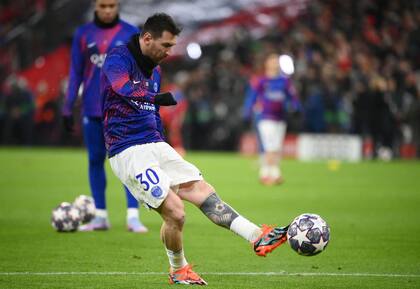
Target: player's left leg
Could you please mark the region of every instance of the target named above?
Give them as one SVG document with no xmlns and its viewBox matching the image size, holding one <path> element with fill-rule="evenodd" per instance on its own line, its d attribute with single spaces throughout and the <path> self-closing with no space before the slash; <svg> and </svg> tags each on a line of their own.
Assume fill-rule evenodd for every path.
<svg viewBox="0 0 420 289">
<path fill-rule="evenodd" d="M 276 145 L 275 149 L 272 153 L 272 157 L 273 161 L 271 166 L 270 173 L 274 183 L 276 184 L 280 184 L 284 181 L 280 167 L 281 155 L 283 147 L 283 144 L 286 133 L 287 126 L 285 121 L 279 121 L 275 123 L 276 136 L 278 136 L 278 142 Z"/>
<path fill-rule="evenodd" d="M 279 184 L 283 182 L 283 178 L 279 166 L 280 158 L 282 146 L 286 131 L 286 124 L 284 121 L 268 120 L 263 119 L 259 121 L 257 125 L 261 140 L 262 152 L 263 150 L 262 159 L 262 164 L 260 172 L 260 179 L 263 184 L 268 185 Z"/>
<path fill-rule="evenodd" d="M 92 196 L 94 200 L 96 209 L 95 218 L 88 224 L 80 226 L 79 231 L 107 230 L 109 228 L 108 213 L 107 215 L 105 194 L 106 184 L 106 178 L 104 164 L 106 156 L 102 127 L 102 123 L 100 118 L 93 118 L 84 116 L 83 121 L 83 125 L 84 141 L 88 151 L 89 175 L 89 182 Z"/>
<path fill-rule="evenodd" d="M 260 256 L 264 256 L 285 242 L 286 238 L 287 227 L 270 227 L 265 225 L 261 228 L 256 225 L 241 215 L 230 206 L 223 201 L 215 192 L 213 187 L 203 180 L 181 184 L 179 188 L 178 194 L 182 199 L 190 202 L 197 206 L 211 221 L 220 226 L 230 230 L 253 244 L 255 253 Z"/>
<path fill-rule="evenodd" d="M 283 177 L 281 171 L 279 167 L 280 157 L 280 153 L 279 151 L 276 151 L 272 152 L 266 152 L 264 155 L 265 160 L 266 158 L 268 181 L 264 184 L 268 185 L 281 184 L 283 181 Z"/>
</svg>

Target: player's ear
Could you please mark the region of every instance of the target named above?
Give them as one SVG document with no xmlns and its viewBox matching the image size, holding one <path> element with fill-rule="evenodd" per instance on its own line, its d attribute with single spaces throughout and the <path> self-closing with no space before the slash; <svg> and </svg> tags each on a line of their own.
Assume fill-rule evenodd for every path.
<svg viewBox="0 0 420 289">
<path fill-rule="evenodd" d="M 150 42 L 153 38 L 153 37 L 150 32 L 145 32 L 142 36 L 143 40 L 146 44 L 150 43 Z"/>
</svg>

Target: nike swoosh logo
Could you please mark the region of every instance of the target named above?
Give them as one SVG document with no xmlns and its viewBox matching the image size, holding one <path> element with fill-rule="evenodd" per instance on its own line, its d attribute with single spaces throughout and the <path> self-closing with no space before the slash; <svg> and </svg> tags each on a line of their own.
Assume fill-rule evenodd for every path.
<svg viewBox="0 0 420 289">
<path fill-rule="evenodd" d="M 90 43 L 86 46 L 89 48 L 90 48 L 96 45 L 96 42 L 91 42 L 93 43 Z"/>
<path fill-rule="evenodd" d="M 138 81 L 133 80 L 133 83 L 136 84 L 137 84 L 141 82 L 140 80 Z"/>
</svg>

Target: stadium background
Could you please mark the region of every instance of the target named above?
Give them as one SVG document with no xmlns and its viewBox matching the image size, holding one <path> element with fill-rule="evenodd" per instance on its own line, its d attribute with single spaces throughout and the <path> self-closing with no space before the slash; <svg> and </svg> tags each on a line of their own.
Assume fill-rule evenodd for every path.
<svg viewBox="0 0 420 289">
<path fill-rule="evenodd" d="M 131 0 L 122 2 L 121 17 L 135 24 L 142 23 L 151 12 L 164 11 L 171 14 L 185 26 L 175 55 L 163 67 L 168 88 L 180 80 L 187 80 L 186 98 L 189 104 L 183 130 L 187 160 L 197 165 L 225 200 L 256 223 L 285 224 L 301 213 L 310 212 L 320 214 L 331 226 L 331 241 L 326 251 L 311 258 L 299 256 L 285 244 L 266 258 L 257 258 L 247 242 L 211 224 L 194 206 L 186 204 L 185 248 L 189 260 L 209 283 L 209 288 L 344 288 L 420 288 L 420 228 L 418 224 L 420 173 L 418 161 L 409 160 L 345 162 L 336 160 L 304 162 L 286 159 L 281 162 L 286 182 L 280 186 L 262 186 L 258 181 L 258 159 L 237 154 L 248 129 L 241 118 L 241 109 L 248 80 L 260 72 L 261 59 L 265 52 L 276 49 L 293 57 L 295 64 L 294 80 L 302 102 L 302 111 L 289 116 L 290 135 L 286 142 L 286 151 L 292 150 L 293 136 L 316 132 L 321 143 L 327 147 L 332 132 L 344 136 L 355 135 L 363 141 L 365 158 L 373 157 L 373 142 L 390 147 L 397 158 L 412 158 L 419 154 L 419 1 L 338 1 L 278 0 L 197 1 Z M 90 195 L 87 173 L 87 159 L 79 128 L 72 137 L 63 131 L 60 110 L 67 79 L 70 45 L 75 27 L 92 19 L 92 0 L 2 0 L 0 7 L 0 288 L 154 288 L 167 288 L 167 258 L 158 237 L 161 224 L 159 215 L 142 209 L 142 219 L 151 232 L 141 236 L 127 232 L 124 199 L 120 183 L 107 164 L 109 213 L 112 229 L 104 233 L 57 233 L 50 225 L 51 210 L 63 201 L 71 201 L 81 194 Z M 202 54 L 197 60 L 197 50 L 186 52 L 189 43 L 200 43 Z M 346 137 L 334 146 L 347 146 Z M 195 150 L 223 150 L 223 152 L 204 152 Z"/>
<path fill-rule="evenodd" d="M 407 1 L 283 1 L 163 1 L 131 0 L 122 2 L 121 17 L 138 26 L 150 13 L 162 11 L 170 14 L 185 27 L 173 57 L 163 67 L 167 88 L 176 81 L 177 72 L 183 71 L 183 91 L 189 105 L 182 132 L 186 148 L 196 150 L 236 150 L 240 145 L 241 137 L 245 130 L 241 116 L 241 111 L 247 85 L 252 76 L 261 73 L 262 56 L 273 49 L 293 57 L 295 69 L 293 77 L 303 109 L 288 115 L 288 133 L 331 133 L 356 134 L 362 137 L 364 157 L 375 157 L 375 149 L 382 147 L 390 148 L 396 157 L 412 158 L 419 154 L 420 96 L 419 92 L 420 80 L 419 68 L 420 62 L 419 1 Z M 90 0 L 76 1 L 19 0 L 1 2 L 0 25 L 0 136 L 2 145 L 81 145 L 82 140 L 79 128 L 74 138 L 65 134 L 61 124 L 60 109 L 67 81 L 70 44 L 75 27 L 92 19 L 93 12 Z M 200 51 L 186 49 L 190 43 L 199 43 Z"/>
</svg>

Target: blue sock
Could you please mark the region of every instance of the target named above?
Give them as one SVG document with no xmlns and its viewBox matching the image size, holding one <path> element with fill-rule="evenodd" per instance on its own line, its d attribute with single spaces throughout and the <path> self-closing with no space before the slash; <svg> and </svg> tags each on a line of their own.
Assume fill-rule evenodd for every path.
<svg viewBox="0 0 420 289">
<path fill-rule="evenodd" d="M 125 192 L 126 192 L 127 204 L 127 208 L 138 208 L 138 202 L 134 197 L 129 191 L 127 187 L 124 186 Z"/>
</svg>

